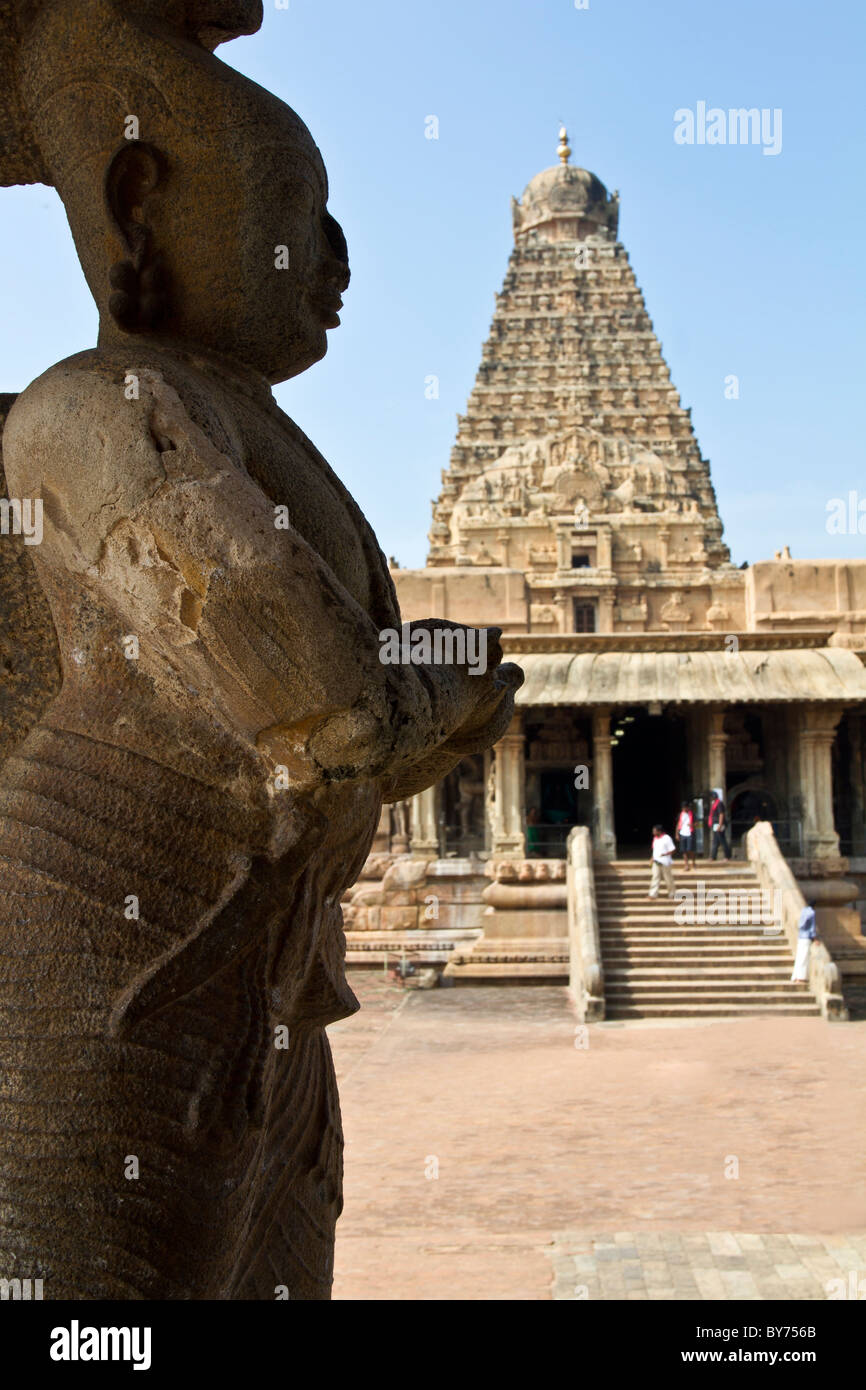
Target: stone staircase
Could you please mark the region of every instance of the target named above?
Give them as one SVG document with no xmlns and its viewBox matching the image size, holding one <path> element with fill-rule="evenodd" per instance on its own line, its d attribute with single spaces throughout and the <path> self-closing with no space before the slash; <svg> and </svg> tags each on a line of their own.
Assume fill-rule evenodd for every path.
<svg viewBox="0 0 866 1390">
<path fill-rule="evenodd" d="M 605 985 L 607 1019 L 768 1015 L 819 1015 L 820 1010 L 810 990 L 791 984 L 792 954 L 784 934 L 768 934 L 765 927 L 772 926 L 772 913 L 764 911 L 758 879 L 747 862 L 700 864 L 687 875 L 679 862 L 675 866 L 676 889 L 690 888 L 696 895 L 693 920 L 681 921 L 684 906 L 663 896 L 647 900 L 650 872 L 647 861 L 618 861 L 595 864 L 596 897 Z M 727 893 L 723 906 L 712 892 L 721 888 Z M 702 908 L 700 899 L 701 883 L 706 897 Z"/>
</svg>

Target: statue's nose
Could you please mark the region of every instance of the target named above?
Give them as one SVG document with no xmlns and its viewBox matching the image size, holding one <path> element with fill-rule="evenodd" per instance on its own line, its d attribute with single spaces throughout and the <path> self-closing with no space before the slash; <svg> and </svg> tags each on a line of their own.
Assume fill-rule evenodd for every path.
<svg viewBox="0 0 866 1390">
<path fill-rule="evenodd" d="M 349 271 L 348 264 L 348 249 L 345 235 L 341 226 L 331 214 L 326 212 L 323 219 L 324 231 L 330 247 L 335 257 L 345 269 L 347 278 L 346 286 L 348 282 Z"/>
</svg>

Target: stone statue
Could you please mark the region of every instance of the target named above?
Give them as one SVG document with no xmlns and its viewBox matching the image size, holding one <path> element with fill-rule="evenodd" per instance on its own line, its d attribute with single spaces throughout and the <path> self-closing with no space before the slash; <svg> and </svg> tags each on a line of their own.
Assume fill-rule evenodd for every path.
<svg viewBox="0 0 866 1390">
<path fill-rule="evenodd" d="M 391 821 L 390 849 L 394 854 L 404 854 L 408 852 L 410 847 L 410 820 L 411 802 L 405 798 L 394 802 L 390 807 Z"/>
<path fill-rule="evenodd" d="M 11 406 L 2 441 L 10 497 L 42 499 L 45 537 L 28 553 L 50 610 L 63 682 L 52 684 L 51 652 L 0 776 L 0 1114 L 0 1277 L 43 1278 L 46 1299 L 322 1299 L 330 1296 L 334 1224 L 341 1205 L 341 1124 L 325 1026 L 358 1008 L 344 977 L 340 898 L 365 864 L 383 803 L 409 798 L 506 731 L 520 671 L 501 663 L 497 630 L 489 630 L 488 674 L 471 677 L 467 668 L 381 664 L 378 633 L 401 622 L 387 565 L 364 518 L 322 456 L 276 405 L 270 389 L 323 357 L 349 278 L 346 241 L 328 210 L 326 171 L 310 134 L 292 109 L 215 58 L 217 44 L 260 27 L 262 0 L 0 0 L 2 87 L 0 182 L 48 182 L 59 191 L 100 317 L 98 346 L 51 367 Z"/>
</svg>

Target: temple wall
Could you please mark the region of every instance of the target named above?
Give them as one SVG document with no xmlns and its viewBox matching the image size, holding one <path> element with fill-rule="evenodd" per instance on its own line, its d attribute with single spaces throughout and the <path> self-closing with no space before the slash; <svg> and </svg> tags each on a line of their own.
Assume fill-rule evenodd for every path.
<svg viewBox="0 0 866 1390">
<path fill-rule="evenodd" d="M 455 622 L 478 626 L 500 626 L 506 631 L 524 632 L 529 629 L 528 591 L 524 575 L 520 571 L 501 568 L 440 568 L 433 569 L 392 571 L 403 621 L 413 621 L 427 618 L 432 615 Z"/>
<path fill-rule="evenodd" d="M 827 559 L 803 561 L 777 560 L 758 562 L 746 571 L 746 620 L 748 630 L 783 630 L 788 627 L 805 628 L 831 628 L 837 631 L 854 632 L 866 622 L 866 560 L 835 561 Z"/>
</svg>

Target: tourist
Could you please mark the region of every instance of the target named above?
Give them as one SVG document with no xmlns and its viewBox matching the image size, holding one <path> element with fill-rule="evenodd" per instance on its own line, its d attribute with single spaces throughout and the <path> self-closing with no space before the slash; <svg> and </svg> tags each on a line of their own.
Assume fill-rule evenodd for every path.
<svg viewBox="0 0 866 1390">
<path fill-rule="evenodd" d="M 655 825 L 653 829 L 652 854 L 652 877 L 648 897 L 653 899 L 657 896 L 662 879 L 664 880 L 667 896 L 672 897 L 674 888 L 674 879 L 672 865 L 672 859 L 676 848 L 674 842 L 661 825 Z"/>
<path fill-rule="evenodd" d="M 694 866 L 695 860 L 695 850 L 694 814 L 688 801 L 683 800 L 676 830 L 676 839 L 680 850 L 683 855 L 685 872 L 690 872 Z"/>
<path fill-rule="evenodd" d="M 531 807 L 526 818 L 526 841 L 528 857 L 537 856 L 539 852 L 540 833 L 538 828 L 541 822 L 540 812 L 537 807 Z"/>
<path fill-rule="evenodd" d="M 794 967 L 791 978 L 792 983 L 808 985 L 809 973 L 809 960 L 812 941 L 817 938 L 815 904 L 811 899 L 804 907 L 800 915 L 798 926 L 798 940 Z"/>
<path fill-rule="evenodd" d="M 709 811 L 708 824 L 711 834 L 711 844 L 710 859 L 715 861 L 719 847 L 723 849 L 726 860 L 731 861 L 731 849 L 728 833 L 727 815 L 724 800 L 724 790 L 716 787 L 713 791 L 714 798 Z"/>
</svg>

